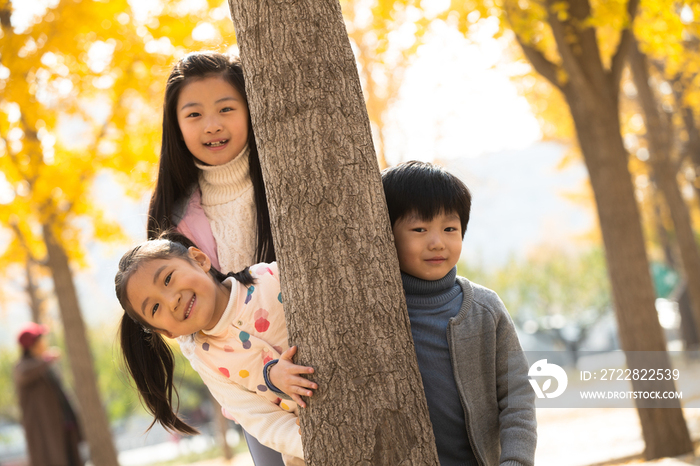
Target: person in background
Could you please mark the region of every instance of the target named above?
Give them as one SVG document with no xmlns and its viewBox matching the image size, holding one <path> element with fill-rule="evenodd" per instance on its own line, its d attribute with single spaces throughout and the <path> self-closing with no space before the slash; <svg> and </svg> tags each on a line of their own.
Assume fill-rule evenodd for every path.
<svg viewBox="0 0 700 466">
<path fill-rule="evenodd" d="M 32 322 L 23 326 L 18 335 L 18 341 L 22 351 L 22 356 L 14 370 L 14 378 L 24 427 L 30 466 L 75 466 L 84 464 L 80 456 L 78 447 L 82 437 L 76 415 L 62 387 L 57 374 L 52 366 L 59 356 L 57 349 L 48 347 L 45 336 L 48 331 L 47 327 Z"/>
</svg>

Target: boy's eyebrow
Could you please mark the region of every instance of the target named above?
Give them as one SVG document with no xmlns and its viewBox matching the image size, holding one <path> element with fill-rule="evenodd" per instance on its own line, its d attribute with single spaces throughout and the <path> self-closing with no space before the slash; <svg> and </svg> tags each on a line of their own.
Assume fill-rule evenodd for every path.
<svg viewBox="0 0 700 466">
<path fill-rule="evenodd" d="M 233 96 L 227 96 L 222 98 L 215 101 L 215 105 L 221 102 L 231 100 L 235 101 L 239 101 L 240 100 Z M 202 105 L 200 102 L 189 102 L 185 104 L 180 108 L 180 111 L 190 107 Z"/>
</svg>

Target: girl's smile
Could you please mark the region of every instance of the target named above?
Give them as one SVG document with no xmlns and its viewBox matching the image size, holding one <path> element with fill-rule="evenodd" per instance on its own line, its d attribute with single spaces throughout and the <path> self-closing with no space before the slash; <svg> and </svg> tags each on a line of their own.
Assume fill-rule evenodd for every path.
<svg viewBox="0 0 700 466">
<path fill-rule="evenodd" d="M 200 161 L 209 165 L 222 165 L 236 158 L 246 146 L 249 132 L 248 121 L 249 115 L 246 102 L 239 92 L 221 76 L 212 76 L 191 81 L 181 89 L 177 105 L 178 124 L 187 148 Z"/>
<path fill-rule="evenodd" d="M 133 308 L 149 326 L 153 327 L 160 333 L 171 338 L 195 333 L 201 330 L 213 328 L 222 316 L 228 302 L 230 291 L 227 287 L 219 283 L 208 273 L 211 265 L 208 257 L 196 248 L 189 248 L 191 261 L 185 258 L 155 259 L 147 262 L 134 272 L 126 285 L 126 295 Z"/>
</svg>

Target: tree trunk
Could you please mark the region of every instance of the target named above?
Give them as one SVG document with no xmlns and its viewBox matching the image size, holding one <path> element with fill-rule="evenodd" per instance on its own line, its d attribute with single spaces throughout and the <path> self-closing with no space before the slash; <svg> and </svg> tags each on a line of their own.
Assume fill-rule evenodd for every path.
<svg viewBox="0 0 700 466">
<path fill-rule="evenodd" d="M 688 140 L 685 154 L 690 160 L 694 169 L 695 177 L 692 184 L 695 192 L 698 203 L 700 203 L 700 131 L 696 124 L 693 109 L 688 107 L 682 100 L 682 93 L 676 93 L 676 99 L 680 108 L 681 113 L 688 136 Z"/>
<path fill-rule="evenodd" d="M 637 89 L 638 99 L 643 109 L 650 155 L 649 159 L 657 184 L 662 192 L 672 218 L 679 248 L 683 274 L 688 284 L 688 290 L 696 326 L 696 330 L 700 331 L 700 252 L 695 239 L 689 212 L 681 193 L 676 176 L 676 172 L 670 159 L 672 123 L 669 118 L 665 118 L 660 114 L 657 102 L 649 83 L 649 76 L 646 56 L 639 51 L 635 43 L 631 50 L 630 57 L 630 65 Z"/>
<path fill-rule="evenodd" d="M 696 351 L 700 350 L 700 339 L 692 312 L 687 284 L 683 282 L 682 289 L 678 298 L 678 302 L 680 318 L 680 323 L 681 337 L 684 343 L 684 351 Z"/>
<path fill-rule="evenodd" d="M 226 435 L 228 430 L 228 422 L 221 411 L 221 406 L 211 393 L 212 392 L 208 392 L 210 402 L 212 406 L 212 412 L 213 422 L 217 438 L 222 450 L 223 457 L 227 460 L 233 459 L 233 453 L 231 448 L 228 443 Z"/>
<path fill-rule="evenodd" d="M 51 272 L 63 324 L 67 352 L 71 366 L 75 389 L 80 408 L 79 413 L 84 434 L 90 447 L 90 455 L 92 463 L 97 466 L 118 466 L 117 457 L 105 411 L 101 402 L 96 380 L 91 352 L 86 337 L 85 328 L 67 256 L 62 246 L 57 242 L 50 225 L 46 223 L 43 227 L 43 238 L 47 249 L 48 265 Z"/>
<path fill-rule="evenodd" d="M 692 351 L 697 349 L 698 341 L 698 333 L 689 296 L 687 284 L 686 280 L 682 278 L 671 294 L 670 299 L 677 301 L 679 310 L 681 338 L 684 343 L 684 349 L 687 351 Z M 654 213 L 653 220 L 654 226 L 657 231 L 658 240 L 663 251 L 666 265 L 673 270 L 678 270 L 677 252 L 671 239 L 669 232 L 664 225 L 662 210 L 658 197 L 654 195 L 653 205 Z M 651 182 L 655 194 L 657 189 L 655 180 L 652 173 Z"/>
<path fill-rule="evenodd" d="M 609 106 L 602 102 L 592 106 L 590 101 L 584 102 L 579 93 L 572 92 L 567 94 L 582 151 L 584 155 L 595 197 L 604 244 L 616 311 L 621 345 L 625 351 L 649 351 L 666 352 L 666 344 L 655 307 L 655 295 L 649 268 L 634 189 L 627 166 L 628 155 L 623 146 L 617 114 L 611 112 Z M 693 450 L 679 400 L 675 409 L 638 409 L 646 446 L 645 455 L 648 459 L 679 455 Z M 647 390 L 641 381 L 631 381 L 635 390 Z M 671 368 L 669 358 L 665 355 L 662 367 Z"/>
<path fill-rule="evenodd" d="M 43 304 L 43 300 L 40 298 L 38 288 L 35 282 L 34 273 L 32 267 L 32 260 L 28 256 L 25 262 L 25 271 L 27 283 L 25 289 L 29 297 L 30 309 L 32 317 L 32 321 L 38 323 L 42 323 L 43 319 L 42 310 Z"/>
<path fill-rule="evenodd" d="M 579 144 L 587 167 L 596 203 L 600 228 L 602 233 L 622 349 L 626 351 L 628 366 L 633 369 L 634 351 L 655 351 L 661 354 L 660 367 L 670 368 L 665 342 L 655 307 L 655 294 L 651 278 L 634 190 L 628 167 L 628 155 L 623 144 L 620 129 L 618 100 L 620 80 L 633 38 L 630 26 L 622 31 L 617 51 L 613 54 L 609 68 L 603 67 L 595 27 L 581 27 L 591 16 L 591 6 L 588 0 L 569 0 L 564 2 L 567 15 L 559 15 L 556 11 L 559 1 L 547 0 L 548 20 L 562 65 L 552 63 L 537 49 L 520 36 L 515 36 L 533 67 L 563 93 L 572 114 Z M 648 459 L 678 455 L 692 451 L 692 445 L 679 401 L 674 409 L 638 409 Z M 638 0 L 628 0 L 627 9 L 631 25 L 636 14 Z M 632 381 L 633 390 L 644 390 L 646 386 L 640 381 Z M 672 382 L 664 389 L 674 389 Z"/>
<path fill-rule="evenodd" d="M 319 388 L 300 415 L 306 463 L 312 465 L 356 464 L 361 465 L 438 465 L 438 459 L 410 331 L 398 265 L 357 70 L 337 0 L 282 2 L 267 0 L 229 0 L 244 67 L 250 111 L 260 154 L 281 278 L 290 343 L 299 345 L 298 363 L 314 366 Z"/>
</svg>

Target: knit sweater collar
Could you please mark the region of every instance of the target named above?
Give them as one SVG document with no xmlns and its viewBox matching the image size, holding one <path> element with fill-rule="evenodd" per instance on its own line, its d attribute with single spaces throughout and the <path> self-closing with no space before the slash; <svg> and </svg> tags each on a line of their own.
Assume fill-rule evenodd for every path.
<svg viewBox="0 0 700 466">
<path fill-rule="evenodd" d="M 248 188 L 252 185 L 249 168 L 249 160 L 250 150 L 247 143 L 243 150 L 232 160 L 225 164 L 216 166 L 205 165 L 195 160 L 195 165 L 200 169 L 199 184 L 202 195 L 202 205 L 214 205 L 226 203 L 237 198 Z"/>
<path fill-rule="evenodd" d="M 406 298 L 408 303 L 421 304 L 437 304 L 445 299 L 451 299 L 453 292 L 460 293 L 455 287 L 457 270 L 455 266 L 447 275 L 440 279 L 431 281 L 421 279 L 402 272 L 401 275 Z"/>
</svg>

